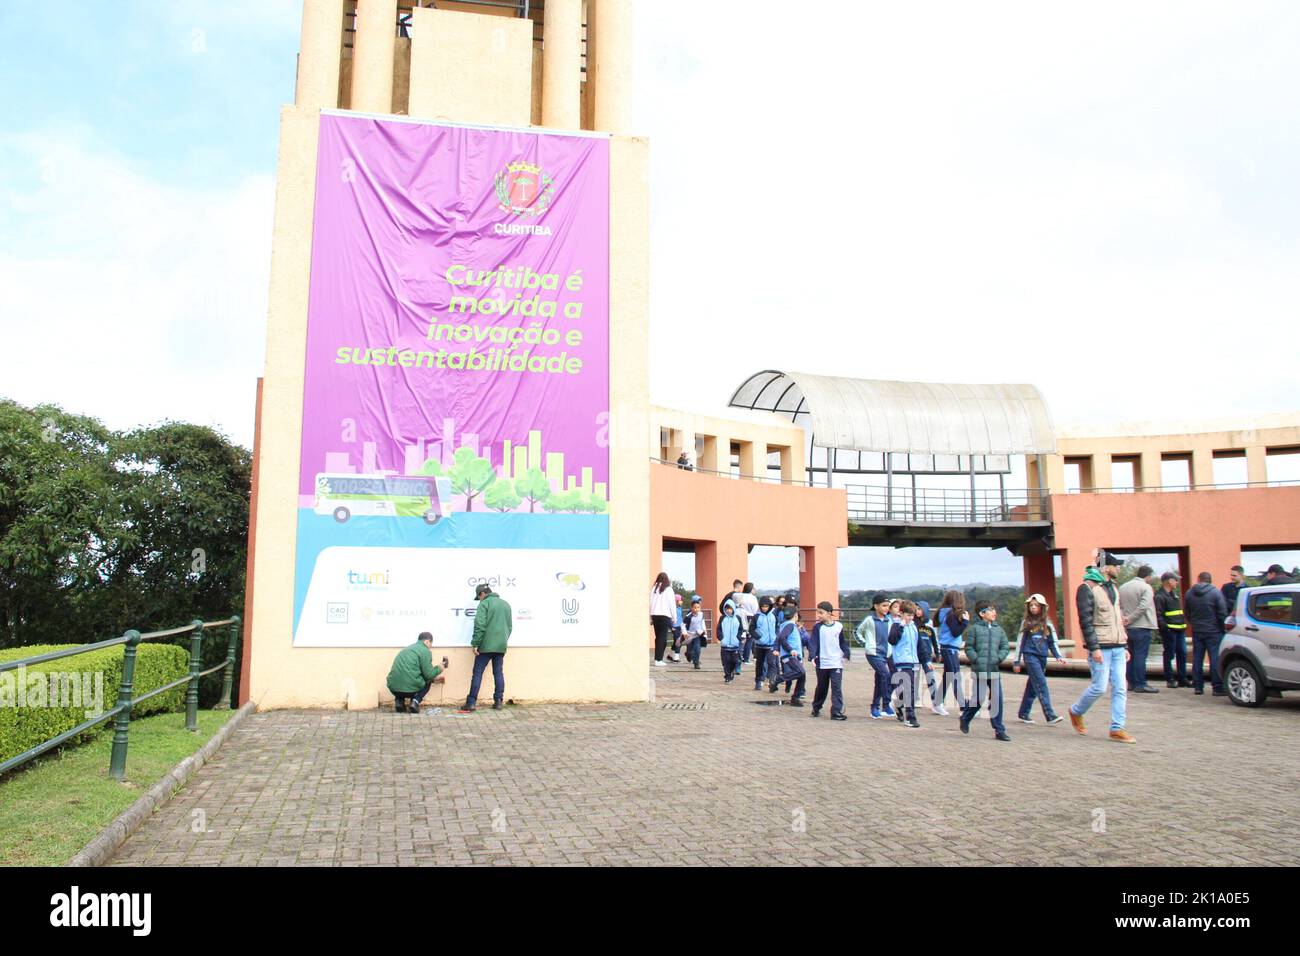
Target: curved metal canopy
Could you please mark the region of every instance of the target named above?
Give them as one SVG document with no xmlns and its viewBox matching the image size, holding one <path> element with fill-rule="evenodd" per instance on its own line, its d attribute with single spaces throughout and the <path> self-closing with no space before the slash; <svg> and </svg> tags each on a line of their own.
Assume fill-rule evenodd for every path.
<svg viewBox="0 0 1300 956">
<path fill-rule="evenodd" d="M 910 452 L 916 454 L 979 455 L 1047 454 L 1056 451 L 1054 426 L 1046 402 L 1035 386 L 1024 384 L 962 384 L 868 380 L 794 372 L 767 370 L 754 374 L 739 387 L 728 402 L 730 406 L 778 413 L 801 425 L 809 423 L 818 446 L 872 452 Z"/>
</svg>

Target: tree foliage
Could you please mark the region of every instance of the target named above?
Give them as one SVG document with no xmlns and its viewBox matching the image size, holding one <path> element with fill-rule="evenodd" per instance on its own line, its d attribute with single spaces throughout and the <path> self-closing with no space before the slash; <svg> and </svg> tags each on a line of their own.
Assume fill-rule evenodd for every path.
<svg viewBox="0 0 1300 956">
<path fill-rule="evenodd" d="M 96 420 L 46 405 L 28 408 L 7 400 L 0 403 L 0 648 L 52 643 L 85 643 L 117 635 L 130 628 L 146 631 L 173 627 L 195 619 L 213 620 L 243 611 L 252 455 L 208 427 L 173 422 L 122 432 L 111 431 Z M 205 650 L 205 667 L 225 656 L 225 633 Z"/>
</svg>

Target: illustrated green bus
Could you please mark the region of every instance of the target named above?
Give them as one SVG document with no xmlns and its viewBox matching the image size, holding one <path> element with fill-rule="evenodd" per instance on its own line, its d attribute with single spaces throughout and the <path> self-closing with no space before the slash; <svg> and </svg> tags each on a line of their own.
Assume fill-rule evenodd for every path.
<svg viewBox="0 0 1300 956">
<path fill-rule="evenodd" d="M 337 522 L 346 522 L 352 515 L 403 517 L 421 517 L 430 526 L 452 514 L 450 481 L 447 477 L 424 476 L 375 476 L 321 473 L 316 476 L 314 512 L 323 515 L 332 515 Z"/>
</svg>

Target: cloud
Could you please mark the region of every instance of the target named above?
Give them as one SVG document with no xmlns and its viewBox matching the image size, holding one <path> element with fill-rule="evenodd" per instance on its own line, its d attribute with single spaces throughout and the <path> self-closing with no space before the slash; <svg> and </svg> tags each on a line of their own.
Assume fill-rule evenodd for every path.
<svg viewBox="0 0 1300 956">
<path fill-rule="evenodd" d="M 250 175 L 227 187 L 166 186 L 154 181 L 84 128 L 57 128 L 0 135 L 0 161 L 9 172 L 0 193 L 0 269 L 7 346 L 0 367 L 3 395 L 28 404 L 47 401 L 99 417 L 113 427 L 127 427 L 168 418 L 212 425 L 243 444 L 252 444 L 255 381 L 262 368 L 274 182 L 272 176 Z"/>
<path fill-rule="evenodd" d="M 1297 337 L 1278 333 L 1294 326 L 1300 278 L 1300 189 L 1288 171 L 1300 163 L 1300 143 L 1287 120 L 1300 105 L 1300 67 L 1285 52 L 1300 40 L 1300 16 L 1287 5 L 1102 5 L 1083 17 L 1066 7 L 860 4 L 826 8 L 821 16 L 781 16 L 761 5 L 745 17 L 691 10 L 691 31 L 678 29 L 686 8 L 666 1 L 641 17 L 637 118 L 652 144 L 652 392 L 658 402 L 714 412 L 749 373 L 768 366 L 877 378 L 1031 382 L 1043 390 L 1058 422 L 1117 423 L 1129 418 L 1239 416 L 1296 408 Z M 688 351 L 709 369 L 683 389 L 679 368 Z M 687 48 L 678 58 L 660 55 L 675 42 Z"/>
</svg>

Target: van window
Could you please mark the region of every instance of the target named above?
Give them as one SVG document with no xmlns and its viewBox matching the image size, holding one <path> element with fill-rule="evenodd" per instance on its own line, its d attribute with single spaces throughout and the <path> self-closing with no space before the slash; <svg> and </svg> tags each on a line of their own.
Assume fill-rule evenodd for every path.
<svg viewBox="0 0 1300 956">
<path fill-rule="evenodd" d="M 1266 592 L 1251 595 L 1248 611 L 1251 617 L 1261 622 L 1290 624 L 1296 621 L 1295 615 L 1297 592 Z"/>
</svg>

